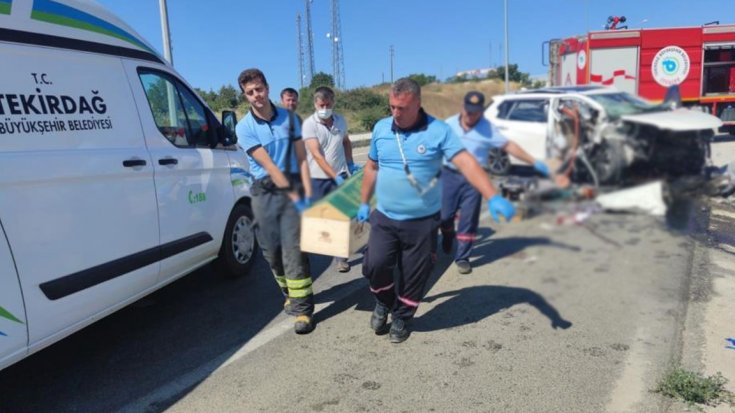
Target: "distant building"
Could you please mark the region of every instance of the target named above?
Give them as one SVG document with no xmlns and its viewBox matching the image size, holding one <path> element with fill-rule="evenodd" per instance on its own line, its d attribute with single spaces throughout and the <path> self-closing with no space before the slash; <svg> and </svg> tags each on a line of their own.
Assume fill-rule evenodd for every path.
<svg viewBox="0 0 735 413">
<path fill-rule="evenodd" d="M 496 68 L 485 68 L 481 69 L 476 69 L 457 72 L 455 75 L 456 77 L 473 78 L 487 78 L 489 74 L 496 72 Z"/>
</svg>

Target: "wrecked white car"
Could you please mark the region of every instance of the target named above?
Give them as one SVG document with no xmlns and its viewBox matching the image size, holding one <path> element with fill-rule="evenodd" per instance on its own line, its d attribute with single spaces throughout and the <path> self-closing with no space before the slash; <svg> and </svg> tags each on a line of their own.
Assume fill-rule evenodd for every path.
<svg viewBox="0 0 735 413">
<path fill-rule="evenodd" d="M 718 118 L 704 113 L 685 109 L 673 109 L 669 104 L 655 105 L 615 89 L 591 86 L 549 88 L 496 97 L 486 111 L 486 115 L 508 138 L 516 141 L 535 157 L 549 159 L 561 173 L 568 173 L 573 181 L 585 181 L 605 185 L 616 185 L 635 178 L 664 178 L 700 174 L 708 163 L 710 138 L 722 123 Z M 490 160 L 496 174 L 506 172 L 511 162 L 505 153 L 495 153 Z M 538 146 L 543 144 L 543 154 Z"/>
</svg>

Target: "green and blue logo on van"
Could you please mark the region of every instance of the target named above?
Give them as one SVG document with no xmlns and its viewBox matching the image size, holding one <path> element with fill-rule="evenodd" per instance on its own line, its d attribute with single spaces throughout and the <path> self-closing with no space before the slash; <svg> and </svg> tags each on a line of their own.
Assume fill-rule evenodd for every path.
<svg viewBox="0 0 735 413">
<path fill-rule="evenodd" d="M 188 194 L 188 200 L 190 204 L 193 204 L 205 202 L 207 201 L 206 193 L 202 192 L 198 192 L 198 193 L 195 192 L 190 190 Z"/>
<path fill-rule="evenodd" d="M 12 0 L 0 0 L 0 14 L 10 14 L 11 12 L 12 4 Z"/>
<path fill-rule="evenodd" d="M 23 322 L 1 306 L 0 307 L 0 318 L 4 318 L 17 323 L 23 324 Z M 4 332 L 0 331 L 0 335 L 4 336 L 8 336 Z"/>
<path fill-rule="evenodd" d="M 124 30 L 106 21 L 75 8 L 50 0 L 34 0 L 32 13 L 31 15 L 32 19 L 54 24 L 76 28 L 102 34 L 125 41 L 139 48 L 157 55 L 157 53 L 151 49 L 143 42 L 136 37 Z"/>
<path fill-rule="evenodd" d="M 235 168 L 230 168 L 231 182 L 233 186 L 246 185 L 251 185 L 253 181 L 254 176 L 242 168 Z"/>
</svg>

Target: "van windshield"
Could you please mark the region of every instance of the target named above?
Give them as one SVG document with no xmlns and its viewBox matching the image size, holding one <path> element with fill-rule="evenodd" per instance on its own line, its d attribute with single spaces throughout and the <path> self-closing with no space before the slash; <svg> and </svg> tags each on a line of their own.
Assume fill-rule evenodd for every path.
<svg viewBox="0 0 735 413">
<path fill-rule="evenodd" d="M 590 94 L 588 97 L 603 106 L 609 118 L 614 119 L 624 115 L 646 113 L 666 110 L 666 108 L 651 104 L 639 98 L 627 93 L 622 92 L 619 93 Z"/>
</svg>

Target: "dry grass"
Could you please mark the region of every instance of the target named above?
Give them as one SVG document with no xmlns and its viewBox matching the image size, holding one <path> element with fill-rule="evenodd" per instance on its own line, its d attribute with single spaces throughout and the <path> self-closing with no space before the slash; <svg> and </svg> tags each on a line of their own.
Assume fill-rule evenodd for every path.
<svg viewBox="0 0 735 413">
<path fill-rule="evenodd" d="M 472 90 L 477 90 L 485 94 L 486 100 L 486 105 L 490 103 L 491 97 L 503 93 L 503 83 L 495 80 L 485 80 L 478 82 L 468 82 L 452 84 L 438 84 L 436 83 L 427 85 L 422 88 L 422 105 L 427 112 L 436 118 L 443 119 L 457 113 L 461 110 L 462 102 L 465 94 Z"/>
<path fill-rule="evenodd" d="M 489 105 L 493 96 L 504 93 L 503 81 L 493 80 L 483 80 L 476 82 L 469 82 L 449 84 L 445 83 L 432 83 L 422 87 L 422 106 L 429 114 L 439 119 L 445 119 L 459 112 L 461 108 L 464 95 L 471 90 L 476 90 L 485 94 L 486 100 L 486 105 Z M 349 126 L 350 133 L 370 132 L 363 130 L 356 113 L 346 112 L 340 112 L 345 116 Z M 372 90 L 380 94 L 388 95 L 391 86 L 387 83 L 372 87 Z M 247 105 L 236 108 L 238 119 L 242 119 L 248 111 Z M 511 84 L 511 90 L 517 90 L 517 84 Z"/>
</svg>

